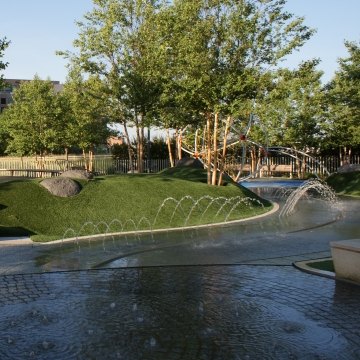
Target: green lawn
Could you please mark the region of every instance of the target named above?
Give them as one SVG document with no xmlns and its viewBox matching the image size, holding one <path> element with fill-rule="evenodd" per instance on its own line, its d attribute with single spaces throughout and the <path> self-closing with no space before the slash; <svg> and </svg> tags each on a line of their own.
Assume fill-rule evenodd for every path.
<svg viewBox="0 0 360 360">
<path fill-rule="evenodd" d="M 333 174 L 326 179 L 327 184 L 333 188 L 338 194 L 356 196 L 360 196 L 360 173 L 358 170 L 357 172 L 341 173 L 337 173 Z"/>
<path fill-rule="evenodd" d="M 245 188 L 237 186 L 229 181 L 226 186 L 216 187 L 206 185 L 206 173 L 202 170 L 187 168 L 174 168 L 155 174 L 122 175 L 98 177 L 89 182 L 81 181 L 82 191 L 72 198 L 61 198 L 52 195 L 39 184 L 39 180 L 19 180 L 0 184 L 0 236 L 12 236 L 28 234 L 36 241 L 46 241 L 63 238 L 66 230 L 70 228 L 75 232 L 69 231 L 66 236 L 94 234 L 94 223 L 99 225 L 95 232 L 115 232 L 138 229 L 149 229 L 175 227 L 187 225 L 194 225 L 224 221 L 227 215 L 231 212 L 227 220 L 244 218 L 269 211 L 272 205 Z M 164 200 L 170 197 L 178 201 L 183 200 L 180 204 L 171 199 L 158 211 Z M 253 200 L 247 205 L 243 200 L 249 197 Z M 195 201 L 202 199 L 197 206 L 193 207 Z M 225 203 L 224 198 L 231 199 Z M 215 197 L 220 199 L 211 202 Z"/>
</svg>

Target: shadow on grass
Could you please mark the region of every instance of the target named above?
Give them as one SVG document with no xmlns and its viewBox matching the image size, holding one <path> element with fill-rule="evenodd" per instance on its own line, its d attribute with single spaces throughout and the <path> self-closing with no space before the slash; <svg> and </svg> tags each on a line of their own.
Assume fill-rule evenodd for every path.
<svg viewBox="0 0 360 360">
<path fill-rule="evenodd" d="M 341 173 L 337 173 L 330 175 L 326 181 L 328 185 L 329 185 L 338 193 L 347 195 L 351 195 L 360 196 L 360 173 L 358 170 L 357 172 Z"/>
<path fill-rule="evenodd" d="M 175 178 L 196 182 L 202 182 L 207 180 L 207 175 L 206 170 L 196 168 L 184 167 L 172 167 L 174 168 L 169 168 L 156 174 L 158 176 L 161 178 Z"/>
<path fill-rule="evenodd" d="M 0 237 L 5 237 L 23 236 L 30 236 L 35 234 L 35 233 L 27 229 L 20 227 L 10 227 L 0 226 Z"/>
</svg>

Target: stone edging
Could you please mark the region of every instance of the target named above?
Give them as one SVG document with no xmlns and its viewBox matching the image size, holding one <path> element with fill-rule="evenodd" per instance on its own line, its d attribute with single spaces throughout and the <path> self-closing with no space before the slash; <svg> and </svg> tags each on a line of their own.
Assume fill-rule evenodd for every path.
<svg viewBox="0 0 360 360">
<path fill-rule="evenodd" d="M 311 263 L 320 262 L 328 260 L 332 260 L 331 256 L 330 258 L 325 258 L 310 260 L 293 262 L 293 266 L 296 268 L 300 270 L 310 274 L 317 275 L 325 277 L 332 279 L 335 279 L 335 273 L 333 272 L 317 269 L 309 266 L 308 264 Z"/>
</svg>

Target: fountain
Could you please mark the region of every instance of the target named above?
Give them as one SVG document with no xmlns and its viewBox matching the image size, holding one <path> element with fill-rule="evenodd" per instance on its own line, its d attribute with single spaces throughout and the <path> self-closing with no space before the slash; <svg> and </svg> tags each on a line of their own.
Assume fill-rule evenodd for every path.
<svg viewBox="0 0 360 360">
<path fill-rule="evenodd" d="M 298 184 L 293 188 L 287 186 L 281 193 L 278 188 L 269 187 L 273 190 L 265 194 L 275 205 L 271 213 L 264 211 L 262 219 L 238 219 L 243 208 L 248 209 L 264 207 L 260 200 L 248 197 L 235 197 L 231 198 L 204 196 L 197 199 L 187 195 L 179 199 L 168 197 L 159 205 L 153 220 L 143 217 L 138 220 L 130 219 L 115 219 L 110 222 L 87 222 L 77 230 L 72 228 L 65 231 L 63 239 L 47 244 L 40 245 L 41 255 L 37 258 L 40 271 L 64 270 L 76 268 L 85 269 L 103 267 L 115 267 L 167 264 L 194 264 L 214 262 L 231 263 L 237 258 L 242 258 L 237 250 L 246 244 L 256 244 L 272 236 L 281 237 L 304 230 L 332 223 L 341 217 L 342 209 L 334 194 L 328 186 L 318 180 L 309 180 Z M 157 229 L 159 221 L 165 214 L 168 219 L 166 229 Z M 209 257 L 200 254 L 210 252 L 217 248 L 217 258 Z M 204 222 L 204 218 L 208 218 L 211 224 L 197 225 Z M 236 248 L 235 252 L 229 254 L 229 248 Z M 237 220 L 233 222 L 235 212 Z M 265 186 L 258 181 L 258 186 Z M 92 228 L 92 235 L 88 234 Z M 85 229 L 88 235 L 84 236 Z M 279 205 L 281 210 L 277 212 Z"/>
<path fill-rule="evenodd" d="M 337 289 L 331 280 L 323 281 L 299 272 L 290 266 L 295 256 L 307 259 L 326 255 L 330 241 L 357 235 L 360 214 L 356 200 L 336 198 L 324 184 L 312 180 L 294 188 L 288 188 L 284 191 L 274 188 L 264 193 L 268 199 L 279 204 L 281 211 L 241 222 L 232 222 L 232 215 L 242 207 L 261 206 L 256 200 L 205 196 L 196 199 L 188 196 L 180 199 L 167 198 L 159 206 L 153 219 L 115 219 L 110 222 L 87 222 L 78 229 L 67 229 L 62 240 L 48 244 L 3 249 L 2 270 L 9 275 L 0 276 L 2 290 L 0 321 L 0 332 L 3 340 L 0 344 L 0 358 L 74 359 L 99 358 L 137 359 L 141 358 L 176 359 L 212 358 L 216 359 L 259 358 L 269 359 L 302 358 L 354 359 L 360 355 L 357 350 L 358 336 L 352 331 L 342 330 L 330 320 L 346 316 L 348 328 L 356 329 L 359 304 L 355 299 L 360 293 L 353 287 L 349 291 L 354 298 L 343 307 L 345 288 Z M 211 219 L 222 223 L 217 225 L 194 226 L 194 217 L 203 220 L 210 214 Z M 162 231 L 154 230 L 163 214 L 168 214 L 168 229 Z M 89 227 L 95 236 L 81 236 Z M 17 281 L 17 286 L 7 291 L 8 284 Z M 184 228 L 170 229 L 171 225 L 180 225 Z"/>
<path fill-rule="evenodd" d="M 141 216 L 140 220 L 128 219 L 122 221 L 118 219 L 114 219 L 108 223 L 104 221 L 97 222 L 89 221 L 83 224 L 79 230 L 72 228 L 66 229 L 61 240 L 53 241 L 53 244 L 61 242 L 74 241 L 78 242 L 83 239 L 97 239 L 103 237 L 116 236 L 132 234 L 141 234 L 148 233 L 153 236 L 154 232 L 161 232 L 165 228 L 157 229 L 158 220 L 162 212 L 170 210 L 169 220 L 165 229 L 167 231 L 179 228 L 183 230 L 190 227 L 202 227 L 203 219 L 207 214 L 210 208 L 215 207 L 214 214 L 211 218 L 211 223 L 204 226 L 226 223 L 230 221 L 235 210 L 242 207 L 249 209 L 262 208 L 262 212 L 266 215 L 266 210 L 264 204 L 258 199 L 238 196 L 229 198 L 204 195 L 198 199 L 194 199 L 192 196 L 186 195 L 178 200 L 172 197 L 166 198 L 159 206 L 153 221 Z M 192 218 L 199 219 L 198 224 Z M 238 213 L 235 218 L 240 218 Z"/>
<path fill-rule="evenodd" d="M 336 196 L 334 192 L 329 186 L 322 182 L 316 179 L 310 180 L 303 183 L 294 191 L 290 195 L 280 213 L 280 217 L 288 216 L 292 214 L 295 210 L 295 208 L 300 199 L 304 197 L 306 194 L 310 194 L 311 191 L 315 191 L 318 196 L 324 201 L 327 201 L 330 206 L 335 208 L 338 203 Z"/>
</svg>

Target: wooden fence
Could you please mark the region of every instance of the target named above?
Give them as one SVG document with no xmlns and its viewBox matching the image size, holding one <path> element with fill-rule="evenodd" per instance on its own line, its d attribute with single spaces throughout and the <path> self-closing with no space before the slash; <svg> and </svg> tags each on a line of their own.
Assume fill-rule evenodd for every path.
<svg viewBox="0 0 360 360">
<path fill-rule="evenodd" d="M 34 157 L 0 157 L 0 175 L 10 175 L 27 176 L 30 174 L 35 177 L 46 177 L 71 169 L 84 169 L 87 160 L 80 156 L 71 156 L 67 158 L 59 156 L 50 156 L 42 158 Z M 93 172 L 99 175 L 106 175 L 124 173 L 128 173 L 131 169 L 129 160 L 125 159 L 115 159 L 109 155 L 100 155 L 93 158 Z M 145 160 L 143 166 L 145 172 L 158 172 L 171 166 L 168 159 L 152 159 L 150 160 Z M 133 162 L 135 170 L 137 167 L 137 161 Z"/>
<path fill-rule="evenodd" d="M 11 175 L 28 176 L 30 172 L 33 176 L 37 176 L 42 177 L 55 175 L 69 169 L 85 168 L 85 161 L 83 157 L 79 156 L 70 156 L 66 160 L 64 156 L 50 156 L 41 158 L 37 157 L 0 157 L 0 175 Z M 110 155 L 95 155 L 93 162 L 93 170 L 96 174 L 103 175 L 126 173 L 130 172 L 130 164 L 129 160 L 124 159 L 115 159 Z M 336 172 L 340 164 L 340 159 L 335 156 L 325 156 L 323 157 L 308 158 L 306 161 L 306 167 L 308 172 L 315 172 L 322 175 L 325 167 L 329 173 Z M 170 167 L 170 163 L 168 159 L 152 159 L 144 161 L 144 166 L 145 172 L 157 172 Z M 294 173 L 296 169 L 296 159 L 289 156 L 277 156 L 271 158 L 271 165 L 289 165 Z M 355 164 L 360 164 L 360 155 L 355 155 L 350 158 L 350 163 Z M 227 165 L 230 167 L 239 167 L 241 162 Z M 250 160 L 246 159 L 245 163 L 248 169 Z M 133 165 L 137 168 L 136 160 Z"/>
<path fill-rule="evenodd" d="M 318 156 L 316 157 L 306 157 L 305 163 L 300 162 L 300 166 L 304 168 L 306 173 L 315 173 L 322 176 L 336 172 L 341 165 L 340 157 L 334 156 Z M 295 174 L 298 169 L 298 160 L 290 156 L 282 155 L 268 158 L 266 163 L 265 161 L 261 166 L 266 173 L 268 168 L 273 173 L 288 173 Z M 251 171 L 251 159 L 245 159 L 244 165 L 241 161 L 234 163 L 228 164 L 228 167 L 232 169 L 232 171 L 242 168 L 245 173 Z M 360 155 L 353 155 L 349 160 L 349 164 L 360 164 Z"/>
</svg>

